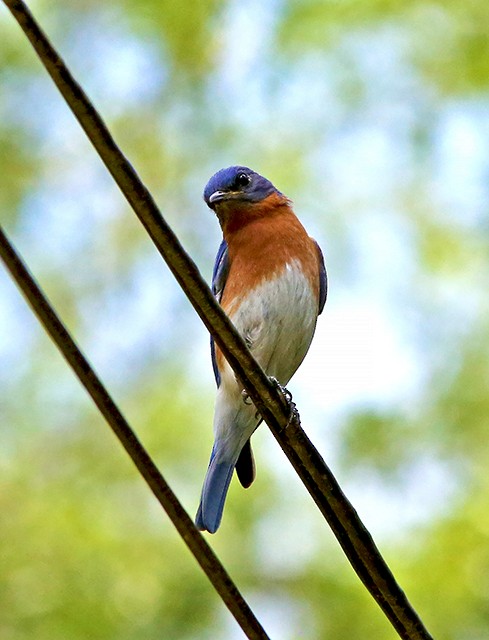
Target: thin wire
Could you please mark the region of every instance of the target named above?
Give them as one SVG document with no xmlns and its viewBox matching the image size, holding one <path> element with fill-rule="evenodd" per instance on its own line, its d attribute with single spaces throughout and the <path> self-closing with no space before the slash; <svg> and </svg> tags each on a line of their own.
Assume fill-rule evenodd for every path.
<svg viewBox="0 0 489 640">
<path fill-rule="evenodd" d="M 21 27 L 56 85 L 124 195 L 150 236 L 158 250 L 250 396 L 333 531 L 356 573 L 379 605 L 401 638 L 412 640 L 431 640 L 430 635 L 398 584 L 371 537 L 330 470 L 297 421 L 289 422 L 289 410 L 283 398 L 250 353 L 241 337 L 217 303 L 194 263 L 186 253 L 175 235 L 160 213 L 152 197 L 116 144 L 102 119 L 36 22 L 26 6 L 21 0 L 3 0 Z"/>
<path fill-rule="evenodd" d="M 57 346 L 87 391 L 175 526 L 178 532 L 237 621 L 248 638 L 255 640 L 268 640 L 268 636 L 221 563 L 194 524 L 148 454 L 91 366 L 67 330 L 0 226 L 0 255 L 11 275 L 27 300 L 40 322 Z"/>
</svg>

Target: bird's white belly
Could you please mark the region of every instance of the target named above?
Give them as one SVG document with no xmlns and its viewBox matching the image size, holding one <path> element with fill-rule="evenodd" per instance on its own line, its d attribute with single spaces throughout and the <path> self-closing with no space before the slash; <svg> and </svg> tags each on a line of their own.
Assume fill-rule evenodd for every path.
<svg viewBox="0 0 489 640">
<path fill-rule="evenodd" d="M 315 330 L 318 308 L 316 297 L 307 278 L 303 274 L 298 261 L 286 265 L 281 274 L 271 280 L 262 282 L 242 301 L 231 316 L 236 327 L 247 343 L 254 356 L 268 375 L 276 377 L 281 384 L 287 384 L 307 353 Z"/>
</svg>

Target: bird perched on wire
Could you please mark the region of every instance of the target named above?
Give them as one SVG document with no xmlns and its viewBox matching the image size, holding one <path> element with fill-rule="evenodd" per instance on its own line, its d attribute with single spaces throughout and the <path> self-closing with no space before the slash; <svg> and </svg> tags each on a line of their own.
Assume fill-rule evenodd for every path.
<svg viewBox="0 0 489 640">
<path fill-rule="evenodd" d="M 266 373 L 282 385 L 286 385 L 305 357 L 313 337 L 318 316 L 322 311 L 326 300 L 327 280 L 323 257 L 319 246 L 308 234 L 292 210 L 291 201 L 274 187 L 270 181 L 245 166 L 233 166 L 219 171 L 209 180 L 204 192 L 204 200 L 217 216 L 223 232 L 223 239 L 216 258 L 212 282 L 213 293 L 240 333 L 254 356 Z M 226 497 L 234 468 L 242 485 L 246 488 L 254 481 L 255 471 L 250 439 L 261 419 L 223 355 L 211 338 L 212 363 L 218 389 L 214 417 L 214 443 L 196 518 L 197 528 L 214 533 L 219 527 Z"/>
</svg>

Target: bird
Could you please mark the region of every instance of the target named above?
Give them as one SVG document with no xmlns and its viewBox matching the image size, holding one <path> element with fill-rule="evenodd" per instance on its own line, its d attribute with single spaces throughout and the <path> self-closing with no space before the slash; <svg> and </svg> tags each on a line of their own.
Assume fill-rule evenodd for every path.
<svg viewBox="0 0 489 640">
<path fill-rule="evenodd" d="M 204 201 L 217 216 L 223 236 L 216 258 L 212 278 L 212 292 L 244 340 L 253 355 L 268 376 L 283 389 L 306 356 L 314 334 L 318 316 L 323 311 L 327 294 L 327 275 L 322 252 L 316 241 L 310 237 L 292 209 L 292 202 L 267 179 L 246 166 L 232 166 L 220 170 L 211 177 L 204 190 Z M 214 442 L 195 521 L 198 530 L 215 533 L 220 525 L 227 493 L 235 469 L 243 488 L 250 487 L 255 477 L 255 465 L 250 439 L 262 419 L 211 336 L 211 358 L 217 389 L 214 417 Z"/>
</svg>

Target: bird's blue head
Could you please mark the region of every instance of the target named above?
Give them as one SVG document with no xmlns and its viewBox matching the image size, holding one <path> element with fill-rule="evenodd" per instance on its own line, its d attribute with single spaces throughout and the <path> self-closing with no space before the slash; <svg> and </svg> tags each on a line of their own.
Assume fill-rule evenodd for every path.
<svg viewBox="0 0 489 640">
<path fill-rule="evenodd" d="M 215 210 L 220 203 L 226 203 L 231 201 L 235 203 L 258 203 L 273 193 L 277 193 L 281 195 L 271 182 L 257 173 L 247 167 L 241 166 L 232 166 L 219 171 L 211 177 L 204 190 L 204 200 L 210 208 Z"/>
</svg>

